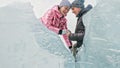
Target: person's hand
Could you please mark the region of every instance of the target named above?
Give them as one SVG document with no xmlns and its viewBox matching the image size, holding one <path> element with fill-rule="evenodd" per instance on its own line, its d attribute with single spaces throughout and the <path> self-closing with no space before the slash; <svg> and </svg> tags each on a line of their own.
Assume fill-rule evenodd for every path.
<svg viewBox="0 0 120 68">
<path fill-rule="evenodd" d="M 69 38 L 69 36 L 71 33 L 70 29 L 69 31 L 68 29 L 66 34 Z"/>
</svg>

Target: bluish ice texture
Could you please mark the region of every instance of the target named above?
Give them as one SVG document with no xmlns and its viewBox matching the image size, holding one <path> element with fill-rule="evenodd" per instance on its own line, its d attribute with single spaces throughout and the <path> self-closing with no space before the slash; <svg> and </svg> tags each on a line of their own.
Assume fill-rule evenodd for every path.
<svg viewBox="0 0 120 68">
<path fill-rule="evenodd" d="M 83 19 L 86 29 L 86 34 L 84 39 L 84 43 L 83 50 L 80 62 L 80 66 L 82 66 L 79 68 L 120 68 L 120 1 L 118 0 L 97 0 L 98 4 L 89 12 L 85 15 Z"/>
<path fill-rule="evenodd" d="M 72 55 L 65 47 L 58 35 L 48 30 L 34 15 L 32 6 L 28 3 L 19 3 L 13 4 L 0 8 L 0 68 L 120 68 L 120 29 L 119 31 L 120 25 L 120 5 L 119 7 L 120 1 L 118 0 L 97 0 L 98 4 L 90 11 L 84 16 L 83 21 L 85 25 L 86 29 L 86 33 L 84 38 L 84 42 L 83 46 L 79 49 L 79 51 L 77 55 L 77 62 L 74 62 L 74 59 Z"/>
<path fill-rule="evenodd" d="M 74 59 L 72 55 L 65 47 L 63 43 L 57 34 L 54 33 L 50 31 L 42 24 L 41 23 L 34 15 L 32 7 L 30 4 L 31 3 L 14 3 L 16 4 L 11 4 L 7 6 L 0 8 L 0 68 L 74 68 Z"/>
</svg>

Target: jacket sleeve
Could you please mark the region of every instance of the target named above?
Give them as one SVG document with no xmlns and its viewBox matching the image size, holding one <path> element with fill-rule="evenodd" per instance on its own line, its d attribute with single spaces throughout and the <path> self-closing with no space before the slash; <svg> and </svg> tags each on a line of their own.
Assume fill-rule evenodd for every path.
<svg viewBox="0 0 120 68">
<path fill-rule="evenodd" d="M 65 23 L 63 29 L 68 29 L 67 26 L 67 20 L 65 18 Z"/>
<path fill-rule="evenodd" d="M 63 36 L 63 38 L 64 38 L 66 43 L 68 47 L 71 47 L 72 43 L 71 41 L 65 33 Z M 67 23 L 65 23 L 64 25 L 64 29 L 69 29 L 67 27 Z M 67 20 L 65 21 L 67 22 Z"/>
<path fill-rule="evenodd" d="M 60 29 L 56 28 L 56 26 L 55 28 L 53 24 L 52 26 L 53 22 L 53 21 L 55 13 L 51 10 L 50 9 L 47 13 L 46 18 L 46 24 L 44 24 L 48 27 L 47 28 L 58 34 Z"/>
<path fill-rule="evenodd" d="M 86 33 L 82 32 L 80 33 L 71 33 L 69 37 L 70 40 L 75 41 L 79 41 L 83 40 L 84 34 Z"/>
</svg>

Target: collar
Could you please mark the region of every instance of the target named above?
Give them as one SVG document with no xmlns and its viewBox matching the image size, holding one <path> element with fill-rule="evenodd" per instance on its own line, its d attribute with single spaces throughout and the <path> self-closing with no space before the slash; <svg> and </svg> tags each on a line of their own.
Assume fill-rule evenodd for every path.
<svg viewBox="0 0 120 68">
<path fill-rule="evenodd" d="M 81 17 L 82 16 L 90 10 L 92 9 L 92 5 L 88 5 L 87 7 L 82 9 L 76 17 Z"/>
<path fill-rule="evenodd" d="M 83 14 L 83 10 L 81 10 L 76 17 L 81 17 Z"/>
</svg>

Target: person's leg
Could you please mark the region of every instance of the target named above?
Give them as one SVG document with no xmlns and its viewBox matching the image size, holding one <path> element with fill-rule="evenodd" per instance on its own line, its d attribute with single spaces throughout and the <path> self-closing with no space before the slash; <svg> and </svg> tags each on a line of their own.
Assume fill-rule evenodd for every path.
<svg viewBox="0 0 120 68">
<path fill-rule="evenodd" d="M 76 48 L 77 44 L 77 43 L 73 45 L 72 48 L 72 53 L 75 59 L 75 63 L 76 61 L 76 55 L 78 51 L 77 50 L 77 46 Z"/>
</svg>

